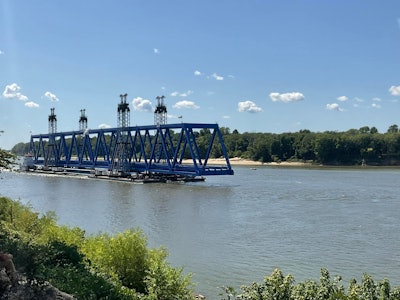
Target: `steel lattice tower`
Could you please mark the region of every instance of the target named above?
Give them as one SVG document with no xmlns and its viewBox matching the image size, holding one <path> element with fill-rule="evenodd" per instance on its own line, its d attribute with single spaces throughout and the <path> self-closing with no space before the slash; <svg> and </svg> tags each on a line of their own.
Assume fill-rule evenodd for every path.
<svg viewBox="0 0 400 300">
<path fill-rule="evenodd" d="M 120 96 L 121 100 L 120 104 L 118 106 L 118 124 L 117 126 L 121 128 L 129 127 L 130 125 L 130 113 L 129 104 L 126 102 L 127 94 L 121 94 Z"/>
<path fill-rule="evenodd" d="M 111 171 L 118 174 L 123 176 L 130 171 L 130 154 L 131 145 L 128 141 L 128 133 L 127 129 L 130 125 L 130 111 L 129 104 L 126 102 L 127 94 L 120 94 L 121 101 L 118 106 L 118 131 L 116 143 L 115 150 L 113 157 L 114 157 L 113 163 L 111 167 Z"/>
<path fill-rule="evenodd" d="M 164 103 L 165 96 L 157 96 L 156 99 L 157 99 L 157 103 L 156 108 L 154 112 L 154 124 L 158 126 L 167 124 L 167 109 L 165 104 Z"/>
<path fill-rule="evenodd" d="M 82 109 L 80 110 L 81 114 L 79 121 L 79 130 L 81 131 L 85 131 L 88 127 L 88 119 L 85 113 L 85 109 Z"/>
<path fill-rule="evenodd" d="M 55 135 L 57 131 L 57 118 L 54 112 L 56 108 L 51 108 L 51 112 L 48 118 L 48 122 L 49 138 L 47 146 L 47 154 L 45 158 L 45 164 L 44 162 L 45 167 L 52 166 L 56 165 L 56 146 Z"/>
<path fill-rule="evenodd" d="M 49 133 L 52 134 L 56 133 L 57 131 L 57 119 L 55 113 L 54 115 L 55 108 L 51 108 L 51 113 L 48 118 L 48 122 Z"/>
</svg>

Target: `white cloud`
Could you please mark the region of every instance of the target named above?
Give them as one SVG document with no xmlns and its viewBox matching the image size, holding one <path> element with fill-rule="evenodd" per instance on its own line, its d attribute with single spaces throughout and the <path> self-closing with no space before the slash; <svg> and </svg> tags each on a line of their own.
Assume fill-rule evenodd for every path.
<svg viewBox="0 0 400 300">
<path fill-rule="evenodd" d="M 372 101 L 379 102 L 381 101 L 381 99 L 377 97 L 374 97 L 372 100 Z"/>
<path fill-rule="evenodd" d="M 45 92 L 44 96 L 48 98 L 50 101 L 55 102 L 59 101 L 58 97 L 54 94 L 48 91 L 46 92 Z"/>
<path fill-rule="evenodd" d="M 227 115 L 222 116 L 223 119 L 230 119 L 231 117 Z"/>
<path fill-rule="evenodd" d="M 8 99 L 17 99 L 23 101 L 27 101 L 28 99 L 28 97 L 20 93 L 20 89 L 22 89 L 15 83 L 13 83 L 9 85 L 6 85 L 5 89 L 3 92 L 3 97 L 7 98 Z"/>
<path fill-rule="evenodd" d="M 348 100 L 348 97 L 346 96 L 341 96 L 336 99 L 339 101 L 344 102 Z"/>
<path fill-rule="evenodd" d="M 328 104 L 326 105 L 326 109 L 330 110 L 343 111 L 342 107 L 341 109 L 339 105 L 340 104 L 334 103 L 330 104 Z"/>
<path fill-rule="evenodd" d="M 182 119 L 183 117 L 184 116 L 180 115 L 179 116 L 167 114 L 167 118 L 172 119 Z"/>
<path fill-rule="evenodd" d="M 180 94 L 179 96 L 182 97 L 188 97 L 188 96 L 193 94 L 194 92 L 191 90 L 187 90 L 189 91 Z"/>
<path fill-rule="evenodd" d="M 359 103 L 365 102 L 363 101 L 365 100 L 357 97 L 356 98 L 355 96 L 354 100 Z"/>
<path fill-rule="evenodd" d="M 0 51 L 0 55 L 4 54 L 4 53 L 1 49 Z"/>
<path fill-rule="evenodd" d="M 181 101 L 179 101 L 173 105 L 174 108 L 181 109 L 185 108 L 192 109 L 198 109 L 199 107 L 193 101 L 183 100 Z"/>
<path fill-rule="evenodd" d="M 216 74 L 217 73 L 213 73 L 211 76 L 218 81 L 220 81 L 224 80 L 224 77 Z"/>
<path fill-rule="evenodd" d="M 379 108 L 377 109 L 381 108 L 381 105 L 377 103 L 372 103 L 371 107 L 372 106 L 374 108 Z"/>
<path fill-rule="evenodd" d="M 152 110 L 152 104 L 150 100 L 144 99 L 140 97 L 135 97 L 132 102 L 134 110 L 141 111 L 151 112 Z"/>
<path fill-rule="evenodd" d="M 249 100 L 241 102 L 238 103 L 238 111 L 240 112 L 244 112 L 257 113 L 263 111 L 262 108 L 258 107 L 255 103 Z"/>
<path fill-rule="evenodd" d="M 40 105 L 32 101 L 28 101 L 30 102 L 26 102 L 25 105 L 26 106 L 30 108 L 38 108 L 39 106 Z"/>
<path fill-rule="evenodd" d="M 390 94 L 393 96 L 400 96 L 400 85 L 398 86 L 391 86 L 389 89 Z"/>
<path fill-rule="evenodd" d="M 202 74 L 200 71 L 196 70 L 194 72 L 195 77 L 196 76 L 201 76 Z"/>
<path fill-rule="evenodd" d="M 276 92 L 274 93 L 270 93 L 270 95 L 269 95 L 272 101 L 277 102 L 277 101 L 286 103 L 304 100 L 304 98 L 305 98 L 303 94 L 299 92 L 294 92 L 281 94 Z"/>
<path fill-rule="evenodd" d="M 111 126 L 107 124 L 103 123 L 98 126 L 99 129 L 104 129 L 111 128 Z"/>
<path fill-rule="evenodd" d="M 187 97 L 193 94 L 194 92 L 191 90 L 187 90 L 189 91 L 181 93 L 177 91 L 171 93 L 170 95 L 173 97 L 179 96 L 180 97 Z"/>
<path fill-rule="evenodd" d="M 160 53 L 159 50 L 160 49 L 154 48 L 153 49 L 153 53 L 155 54 L 159 54 Z"/>
</svg>

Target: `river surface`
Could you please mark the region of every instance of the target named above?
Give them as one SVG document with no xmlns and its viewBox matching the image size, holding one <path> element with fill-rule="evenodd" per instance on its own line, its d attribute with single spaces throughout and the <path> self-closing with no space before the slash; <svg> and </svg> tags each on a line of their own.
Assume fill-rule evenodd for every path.
<svg viewBox="0 0 400 300">
<path fill-rule="evenodd" d="M 193 273 L 192 279 L 196 284 L 196 291 L 203 293 L 210 299 L 217 299 L 222 286 L 238 286 L 256 281 L 261 282 L 265 275 L 270 275 L 274 268 L 280 268 L 285 275 L 291 273 L 297 282 L 309 279 L 319 280 L 320 268 L 327 267 L 332 277 L 340 274 L 346 287 L 350 278 L 360 279 L 364 271 L 373 276 L 374 280 L 388 278 L 393 286 L 400 286 L 400 168 L 396 169 L 317 169 L 261 167 L 254 171 L 248 167 L 235 167 L 235 176 L 208 177 L 205 182 L 178 184 L 137 184 L 86 179 L 43 176 L 4 172 L 0 174 L 0 195 L 10 197 L 31 205 L 37 212 L 55 211 L 60 224 L 80 227 L 90 234 L 101 232 L 116 233 L 131 228 L 141 228 L 148 238 L 150 247 L 165 246 L 169 252 L 168 260 L 173 266 L 184 267 L 184 271 Z"/>
</svg>

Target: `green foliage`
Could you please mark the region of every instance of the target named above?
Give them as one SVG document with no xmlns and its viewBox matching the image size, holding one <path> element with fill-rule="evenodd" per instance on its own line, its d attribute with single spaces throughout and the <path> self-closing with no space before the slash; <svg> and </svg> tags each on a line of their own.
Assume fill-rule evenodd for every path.
<svg viewBox="0 0 400 300">
<path fill-rule="evenodd" d="M 271 276 L 266 276 L 262 284 L 253 283 L 250 289 L 245 287 L 243 289 L 243 293 L 241 297 L 244 299 L 260 299 L 283 300 L 289 300 L 290 298 L 292 287 L 294 280 L 291 275 L 283 276 L 282 272 L 278 269 L 275 269 Z"/>
<path fill-rule="evenodd" d="M 292 299 L 305 300 L 312 300 L 316 299 L 316 296 L 318 292 L 318 285 L 315 281 L 311 280 L 306 280 L 305 282 L 301 282 L 294 286 L 292 290 L 292 296 L 291 294 Z"/>
<path fill-rule="evenodd" d="M 2 149 L 0 149 L 0 168 L 11 168 L 11 167 L 15 162 L 15 155 L 9 152 Z"/>
<path fill-rule="evenodd" d="M 187 300 L 192 298 L 190 275 L 185 277 L 182 275 L 183 269 L 172 268 L 166 261 L 167 251 L 163 248 L 151 250 L 149 253 L 148 266 L 145 281 L 151 299 L 165 300 L 174 299 Z"/>
<path fill-rule="evenodd" d="M 0 223 L 11 230 L 18 232 L 21 235 L 27 236 L 31 239 L 41 234 L 43 228 L 50 224 L 55 224 L 55 218 L 53 213 L 48 213 L 40 217 L 38 213 L 32 211 L 30 207 L 22 204 L 20 201 L 13 201 L 8 198 L 4 197 L 0 197 Z"/>
<path fill-rule="evenodd" d="M 22 142 L 17 144 L 11 149 L 11 153 L 15 154 L 16 155 L 22 156 L 29 152 L 30 143 L 22 143 Z"/>
<path fill-rule="evenodd" d="M 127 230 L 126 232 L 118 234 L 114 237 L 104 234 L 89 238 L 82 248 L 83 252 L 91 262 L 93 266 L 97 267 L 102 272 L 107 273 L 112 277 L 121 282 L 125 286 L 138 292 L 143 293 L 147 290 L 144 281 L 146 275 L 148 251 L 147 248 L 147 241 L 142 232 Z"/>
<path fill-rule="evenodd" d="M 71 294 L 80 299 L 192 299 L 190 276 L 183 276 L 182 269 L 172 267 L 166 262 L 167 252 L 164 248 L 156 249 L 148 249 L 146 236 L 139 230 L 129 230 L 123 233 L 113 236 L 102 234 L 86 237 L 84 231 L 78 228 L 72 228 L 57 225 L 54 213 L 48 213 L 44 216 L 40 216 L 29 208 L 18 201 L 13 201 L 4 197 L 0 197 L 0 250 L 12 253 L 17 270 L 24 273 L 29 280 L 41 283 L 48 281 L 59 289 Z"/>
<path fill-rule="evenodd" d="M 236 299 L 245 300 L 399 300 L 400 288 L 391 289 L 389 280 L 385 279 L 375 284 L 371 276 L 367 274 L 363 274 L 361 285 L 357 284 L 356 279 L 351 279 L 346 293 L 345 289 L 341 283 L 341 277 L 338 276 L 331 280 L 330 275 L 327 269 L 322 268 L 319 283 L 313 280 L 309 280 L 295 284 L 294 278 L 289 274 L 284 277 L 280 269 L 275 269 L 271 275 L 265 277 L 263 283 L 252 283 L 251 285 L 241 287 L 242 293 L 238 295 L 238 293 L 232 288 L 225 289 L 225 295 L 228 300 Z"/>
<path fill-rule="evenodd" d="M 247 133 L 239 134 L 236 130 L 235 133 L 224 135 L 224 139 L 230 157 L 240 157 L 265 162 L 274 161 L 278 162 L 291 160 L 304 161 L 309 161 L 326 164 L 357 165 L 364 161 L 372 165 L 383 165 L 400 164 L 400 134 L 394 125 L 386 134 L 379 134 L 376 128 L 366 126 L 359 129 L 352 129 L 345 132 L 322 132 L 314 133 L 307 130 L 300 130 L 299 132 L 275 134 L 267 133 Z"/>
<path fill-rule="evenodd" d="M 398 125 L 394 124 L 390 126 L 387 131 L 389 133 L 397 133 L 399 132 L 399 128 Z"/>
<path fill-rule="evenodd" d="M 126 288 L 133 290 L 141 294 L 148 294 L 151 299 L 173 299 L 169 296 L 174 295 L 181 299 L 190 299 L 192 294 L 190 287 L 190 276 L 182 277 L 182 269 L 176 269 L 171 267 L 166 261 L 167 253 L 164 248 L 148 250 L 147 245 L 147 239 L 140 230 L 128 230 L 122 233 L 112 236 L 105 234 L 98 235 L 88 238 L 82 247 L 82 251 L 90 261 L 91 265 L 106 275 L 117 284 L 120 284 Z"/>
</svg>

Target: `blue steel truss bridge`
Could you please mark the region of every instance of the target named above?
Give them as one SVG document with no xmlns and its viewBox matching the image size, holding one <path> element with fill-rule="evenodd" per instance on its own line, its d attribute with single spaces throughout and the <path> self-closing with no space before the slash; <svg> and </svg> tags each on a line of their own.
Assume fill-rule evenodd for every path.
<svg viewBox="0 0 400 300">
<path fill-rule="evenodd" d="M 94 175 L 134 179 L 139 178 L 180 179 L 187 180 L 214 175 L 233 175 L 234 171 L 231 167 L 227 152 L 221 132 L 217 124 L 179 123 L 180 124 L 162 124 L 142 126 L 110 128 L 104 129 L 83 129 L 78 131 L 60 132 L 32 135 L 30 142 L 30 153 L 37 168 L 44 170 L 55 170 L 67 172 L 72 171 L 90 170 Z M 207 164 L 211 155 L 217 155 L 220 159 L 220 166 Z"/>
</svg>

